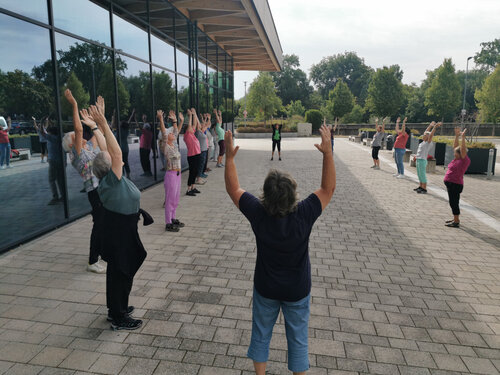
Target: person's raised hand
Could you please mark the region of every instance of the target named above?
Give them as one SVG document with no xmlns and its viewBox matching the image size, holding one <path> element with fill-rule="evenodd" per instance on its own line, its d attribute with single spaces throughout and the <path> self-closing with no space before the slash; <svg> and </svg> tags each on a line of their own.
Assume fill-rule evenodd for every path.
<svg viewBox="0 0 500 375">
<path fill-rule="evenodd" d="M 147 117 L 144 113 L 142 116 L 142 121 L 144 124 L 147 120 Z"/>
<path fill-rule="evenodd" d="M 403 123 L 406 123 L 407 121 L 407 117 L 405 117 L 403 121 Z"/>
<path fill-rule="evenodd" d="M 88 110 L 89 113 L 93 120 L 100 126 L 107 126 L 107 122 L 105 117 L 104 115 L 99 108 L 95 105 L 91 105 Z"/>
<path fill-rule="evenodd" d="M 100 110 L 103 115 L 105 114 L 105 102 L 103 97 L 98 95 L 96 103 L 96 107 Z"/>
<path fill-rule="evenodd" d="M 396 121 L 398 123 L 400 123 L 401 119 L 399 116 Z"/>
<path fill-rule="evenodd" d="M 75 99 L 72 94 L 71 90 L 70 89 L 66 89 L 64 92 L 65 97 L 71 105 L 75 106 L 77 103 Z"/>
<path fill-rule="evenodd" d="M 179 117 L 178 115 L 180 123 L 183 123 L 184 121 L 184 117 L 182 113 L 183 112 L 179 112 Z M 175 117 L 175 112 L 174 115 Z"/>
<path fill-rule="evenodd" d="M 94 120 L 90 114 L 87 109 L 82 109 L 81 111 L 80 109 L 80 114 L 83 123 L 91 128 L 91 129 L 97 126 L 96 122 Z"/>
<path fill-rule="evenodd" d="M 157 116 L 158 120 L 163 119 L 164 115 L 164 114 L 163 110 L 159 109 L 161 110 L 157 110 Z"/>
<path fill-rule="evenodd" d="M 460 135 L 463 137 L 465 137 L 465 134 L 467 129 L 465 127 L 464 130 L 460 132 Z"/>
<path fill-rule="evenodd" d="M 36 118 L 33 116 L 31 117 L 33 121 L 36 121 Z"/>
<path fill-rule="evenodd" d="M 442 126 L 442 122 L 439 122 L 435 124 L 435 126 L 436 128 Z"/>
<path fill-rule="evenodd" d="M 455 136 L 459 136 L 461 134 L 461 130 L 460 127 L 455 127 L 454 130 Z"/>
<path fill-rule="evenodd" d="M 320 130 L 321 138 L 321 144 L 315 144 L 315 146 L 321 153 L 325 154 L 330 153 L 332 152 L 331 147 L 330 132 L 328 128 L 324 125 L 322 125 L 319 130 Z"/>
<path fill-rule="evenodd" d="M 218 110 L 218 117 L 222 122 L 222 114 L 221 110 Z"/>
<path fill-rule="evenodd" d="M 229 130 L 225 132 L 224 138 L 226 150 L 226 160 L 230 159 L 234 159 L 239 149 L 239 146 L 234 147 L 232 134 L 233 133 Z"/>
</svg>

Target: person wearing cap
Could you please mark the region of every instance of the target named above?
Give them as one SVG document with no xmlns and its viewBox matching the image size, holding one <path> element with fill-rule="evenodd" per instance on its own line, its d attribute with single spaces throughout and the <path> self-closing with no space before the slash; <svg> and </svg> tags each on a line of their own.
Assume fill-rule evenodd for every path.
<svg viewBox="0 0 500 375">
<path fill-rule="evenodd" d="M 423 137 L 423 141 L 419 145 L 416 156 L 416 163 L 417 173 L 419 180 L 419 187 L 413 190 L 420 194 L 427 194 L 427 181 L 426 174 L 427 160 L 433 137 L 437 128 L 443 124 L 441 122 L 436 124 L 433 120 L 430 124 L 424 133 Z"/>
</svg>

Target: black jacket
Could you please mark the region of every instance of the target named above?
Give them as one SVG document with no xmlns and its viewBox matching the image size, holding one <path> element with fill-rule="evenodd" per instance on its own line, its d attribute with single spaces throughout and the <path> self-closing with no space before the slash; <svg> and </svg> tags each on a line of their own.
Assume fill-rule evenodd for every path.
<svg viewBox="0 0 500 375">
<path fill-rule="evenodd" d="M 133 278 L 147 256 L 146 251 L 140 239 L 138 231 L 138 223 L 141 213 L 143 217 L 143 225 L 149 225 L 153 223 L 152 217 L 145 211 L 140 209 L 138 214 L 125 215 L 110 211 L 104 208 L 101 218 L 102 222 L 101 228 L 102 230 L 102 245 L 101 256 L 103 260 L 116 267 L 122 272 L 128 276 Z"/>
<path fill-rule="evenodd" d="M 279 135 L 279 140 L 281 140 L 281 136 L 282 126 L 284 125 L 279 125 L 278 129 Z M 271 125 L 272 129 L 272 139 L 274 140 L 275 129 L 274 125 Z"/>
</svg>

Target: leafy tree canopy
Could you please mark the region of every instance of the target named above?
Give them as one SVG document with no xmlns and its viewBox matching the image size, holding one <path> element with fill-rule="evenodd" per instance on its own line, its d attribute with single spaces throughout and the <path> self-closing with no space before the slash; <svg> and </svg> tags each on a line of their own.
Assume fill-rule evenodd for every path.
<svg viewBox="0 0 500 375">
<path fill-rule="evenodd" d="M 496 124 L 500 122 L 500 63 L 492 74 L 487 77 L 482 88 L 477 90 L 475 94 L 475 97 L 478 102 L 477 106 L 480 108 L 480 116 L 482 121 L 490 121 Z"/>
<path fill-rule="evenodd" d="M 392 116 L 396 115 L 404 101 L 404 94 L 403 85 L 400 78 L 403 75 L 398 66 L 392 66 L 390 67 L 384 67 L 376 71 L 373 76 L 368 89 L 368 93 L 367 106 L 372 112 L 381 117 Z"/>
<path fill-rule="evenodd" d="M 291 101 L 286 107 L 286 112 L 288 117 L 291 117 L 295 115 L 304 116 L 305 110 L 305 108 L 300 100 L 296 100 L 298 101 Z"/>
<path fill-rule="evenodd" d="M 481 43 L 481 51 L 477 53 L 474 57 L 475 63 L 479 65 L 481 69 L 491 73 L 499 63 L 500 65 L 500 38 L 494 40 L 490 42 L 485 42 Z"/>
<path fill-rule="evenodd" d="M 309 98 L 313 91 L 313 89 L 306 74 L 300 67 L 299 57 L 294 54 L 290 55 L 284 55 L 283 63 L 283 67 L 281 71 L 271 73 L 274 82 L 277 90 L 277 94 L 281 99 L 283 104 L 286 105 L 293 101 L 299 100 L 303 103 L 308 104 Z"/>
<path fill-rule="evenodd" d="M 337 83 L 334 89 L 330 93 L 329 98 L 329 102 L 327 106 L 329 111 L 334 118 L 336 117 L 341 118 L 345 115 L 351 112 L 355 103 L 355 99 L 348 86 L 341 80 L 337 82 Z"/>
<path fill-rule="evenodd" d="M 277 96 L 274 82 L 269 72 L 260 72 L 258 76 L 254 80 L 249 88 L 248 99 L 248 110 L 259 120 L 266 120 L 275 114 L 282 106 L 281 99 Z"/>
</svg>

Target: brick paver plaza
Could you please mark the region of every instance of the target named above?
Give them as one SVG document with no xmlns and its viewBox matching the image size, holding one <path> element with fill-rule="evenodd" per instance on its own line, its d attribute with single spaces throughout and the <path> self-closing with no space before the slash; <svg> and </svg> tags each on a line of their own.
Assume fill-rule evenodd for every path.
<svg viewBox="0 0 500 375">
<path fill-rule="evenodd" d="M 496 179 L 482 185 L 466 177 L 464 197 L 473 195 L 472 186 L 477 186 L 484 208 L 464 210 L 461 229 L 445 228 L 443 224 L 451 215 L 440 178 L 431 177 L 433 187 L 428 195 L 417 195 L 412 190 L 416 185 L 413 181 L 393 179 L 393 166 L 382 161 L 382 171 L 372 170 L 369 149 L 338 139 L 336 145 L 337 186 L 333 200 L 314 226 L 310 242 L 313 282 L 310 327 L 310 374 L 500 374 L 500 257 L 499 212 L 491 208 L 499 204 L 500 182 Z M 106 320 L 105 295 L 105 276 L 85 272 L 89 242 L 90 218 L 83 219 L 14 250 L 0 258 L 0 374 L 168 374 L 233 375 L 252 374 L 253 365 L 245 356 L 251 332 L 251 301 L 256 242 L 247 221 L 231 202 L 224 189 L 223 169 L 212 171 L 198 198 L 182 196 L 178 216 L 187 225 L 178 233 L 165 233 L 163 214 L 163 185 L 158 185 L 142 193 L 142 206 L 154 216 L 156 224 L 139 229 L 149 256 L 135 278 L 130 303 L 137 307 L 135 316 L 144 318 L 143 328 L 132 332 L 112 332 Z M 283 139 L 283 162 L 270 162 L 270 140 L 237 140 L 242 147 L 236 159 L 242 187 L 257 195 L 268 169 L 273 166 L 289 171 L 297 179 L 301 198 L 315 190 L 320 185 L 321 155 L 313 146 L 316 139 Z M 268 374 L 287 374 L 286 349 L 283 321 L 281 316 L 273 337 Z M 390 160 L 389 152 L 383 152 L 384 159 Z"/>
</svg>

